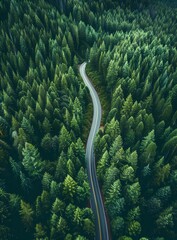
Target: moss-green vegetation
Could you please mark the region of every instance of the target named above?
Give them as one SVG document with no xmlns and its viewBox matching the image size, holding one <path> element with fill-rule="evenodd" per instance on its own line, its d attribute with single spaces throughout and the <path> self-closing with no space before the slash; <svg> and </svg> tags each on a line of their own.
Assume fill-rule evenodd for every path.
<svg viewBox="0 0 177 240">
<path fill-rule="evenodd" d="M 94 228 L 92 211 L 87 207 L 89 202 L 89 187 L 85 170 L 85 153 L 83 140 L 83 123 L 86 110 L 88 106 L 88 94 L 84 85 L 78 74 L 78 66 L 79 59 L 75 53 L 80 51 L 81 30 L 74 22 L 55 8 L 44 1 L 6 1 L 0 3 L 1 20 L 0 25 L 0 132 L 0 220 L 0 239 L 4 240 L 17 239 L 93 239 L 94 233 Z M 85 130 L 84 135 L 88 134 L 89 127 Z"/>
<path fill-rule="evenodd" d="M 104 196 L 106 209 L 109 218 L 112 240 L 177 240 L 177 232 L 177 127 L 177 11 L 173 5 L 147 0 L 138 1 L 126 0 L 113 1 L 109 0 L 101 1 L 71 0 L 53 1 L 1 0 L 0 5 L 0 220 L 0 239 L 5 240 L 36 239 L 53 240 L 57 239 L 68 240 L 93 240 L 95 232 L 93 214 L 89 207 L 89 188 L 85 168 L 85 152 L 84 148 L 92 120 L 92 104 L 87 90 L 78 74 L 78 65 L 83 60 L 91 60 L 87 66 L 87 72 L 98 92 L 101 100 L 103 110 L 102 129 L 95 140 L 95 148 L 97 163 L 97 173 Z"/>
<path fill-rule="evenodd" d="M 111 96 L 111 108 L 103 132 L 101 130 L 95 142 L 95 149 L 98 161 L 97 172 L 105 198 L 105 204 L 110 220 L 113 239 L 139 239 L 143 237 L 150 239 L 177 239 L 176 222 L 177 192 L 175 188 L 176 180 L 176 169 L 177 140 L 176 136 L 177 118 L 176 98 L 177 78 L 177 67 L 176 63 L 177 55 L 176 45 L 177 11 L 161 4 L 158 4 L 133 11 L 128 8 L 121 8 L 105 11 L 101 17 L 97 41 L 90 50 L 90 65 L 92 69 L 102 76 L 102 83 L 107 90 L 108 96 Z M 95 18 L 99 21 L 101 15 L 97 14 Z"/>
</svg>

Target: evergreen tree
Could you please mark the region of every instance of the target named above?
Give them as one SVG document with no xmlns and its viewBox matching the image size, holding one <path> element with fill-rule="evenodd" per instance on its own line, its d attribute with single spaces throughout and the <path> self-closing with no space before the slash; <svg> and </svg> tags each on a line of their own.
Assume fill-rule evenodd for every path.
<svg viewBox="0 0 177 240">
<path fill-rule="evenodd" d="M 20 209 L 19 213 L 21 217 L 22 223 L 24 224 L 26 231 L 30 231 L 31 227 L 32 229 L 33 223 L 33 218 L 34 212 L 30 205 L 22 200 L 21 201 L 20 205 Z"/>
<path fill-rule="evenodd" d="M 42 172 L 44 167 L 43 163 L 40 157 L 40 155 L 37 148 L 36 148 L 31 144 L 26 142 L 25 144 L 25 148 L 23 148 L 23 153 L 22 151 L 23 156 L 23 160 L 22 163 L 25 169 L 28 173 L 30 177 L 40 178 Z"/>
</svg>

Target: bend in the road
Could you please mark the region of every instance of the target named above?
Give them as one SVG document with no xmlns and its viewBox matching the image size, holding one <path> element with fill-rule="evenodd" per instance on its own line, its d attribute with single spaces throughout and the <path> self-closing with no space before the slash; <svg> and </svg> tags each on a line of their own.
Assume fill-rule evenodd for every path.
<svg viewBox="0 0 177 240">
<path fill-rule="evenodd" d="M 80 65 L 79 70 L 82 78 L 85 84 L 88 88 L 89 89 L 93 104 L 94 110 L 92 124 L 87 143 L 86 150 L 87 171 L 91 190 L 91 206 L 95 216 L 96 234 L 96 240 L 109 240 L 109 237 L 107 223 L 105 212 L 102 199 L 98 182 L 96 174 L 95 162 L 94 149 L 94 139 L 99 129 L 101 120 L 101 106 L 99 98 L 97 93 L 93 86 L 89 80 L 85 72 L 86 65 L 86 61 L 84 63 Z"/>
</svg>

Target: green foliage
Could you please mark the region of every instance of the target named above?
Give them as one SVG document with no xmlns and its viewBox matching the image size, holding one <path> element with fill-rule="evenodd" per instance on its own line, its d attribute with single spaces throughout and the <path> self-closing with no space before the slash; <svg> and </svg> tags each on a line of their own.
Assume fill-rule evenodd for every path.
<svg viewBox="0 0 177 240">
<path fill-rule="evenodd" d="M 109 156 L 108 151 L 106 151 L 103 155 L 98 164 L 97 168 L 97 172 L 98 178 L 101 180 L 99 181 L 103 181 L 106 170 L 107 164 L 108 166 L 108 162 Z"/>
<path fill-rule="evenodd" d="M 63 189 L 63 193 L 67 199 L 68 198 L 71 197 L 71 199 L 75 196 L 77 188 L 77 184 L 74 180 L 70 175 L 67 175 L 65 179 L 63 185 L 64 183 Z"/>
<path fill-rule="evenodd" d="M 128 185 L 126 189 L 126 193 L 127 201 L 128 201 L 132 204 L 137 204 L 141 193 L 140 192 L 140 186 L 138 182 L 133 183 L 132 185 Z"/>
<path fill-rule="evenodd" d="M 60 135 L 59 138 L 59 147 L 60 151 L 66 151 L 69 146 L 71 142 L 71 137 L 68 131 L 65 127 L 64 125 L 61 129 Z"/>
<path fill-rule="evenodd" d="M 168 228 L 169 229 L 173 228 L 174 224 L 173 219 L 172 209 L 171 207 L 166 209 L 160 214 L 160 215 L 158 219 L 156 221 L 156 225 L 159 230 L 163 232 L 168 232 Z"/>
<path fill-rule="evenodd" d="M 117 239 L 120 240 L 132 240 L 132 238 L 131 237 L 123 236 Z"/>
<path fill-rule="evenodd" d="M 92 112 L 89 94 L 78 74 L 78 64 L 85 59 L 90 60 L 87 66 L 87 72 L 99 94 L 103 112 L 102 125 L 95 143 L 98 176 L 101 184 L 113 239 L 157 239 L 177 240 L 176 221 L 176 185 L 177 181 L 176 172 L 176 139 L 177 109 L 176 105 L 177 87 L 176 60 L 177 62 L 176 39 L 176 9 L 170 7 L 168 2 L 136 1 L 109 1 L 75 1 L 71 0 L 53 1 L 18 1 L 3 0 L 0 4 L 0 110 L 0 187 L 2 187 L 0 202 L 1 216 L 0 239 L 94 239 L 94 226 L 91 211 L 86 208 L 90 193 L 85 168 L 85 145 Z"/>
<path fill-rule="evenodd" d="M 37 149 L 31 144 L 26 142 L 25 144 L 25 148 L 23 148 L 23 153 L 22 151 L 23 156 L 23 160 L 22 163 L 26 171 L 28 172 L 29 176 L 35 177 L 36 178 L 40 178 L 40 176 L 43 170 L 44 166 L 43 162 L 41 160 L 40 155 Z"/>
<path fill-rule="evenodd" d="M 135 221 L 134 221 L 130 223 L 128 227 L 128 231 L 130 236 L 136 236 L 140 235 L 141 231 L 141 226 L 139 222 Z"/>
<path fill-rule="evenodd" d="M 114 219 L 113 220 L 111 223 L 113 234 L 116 238 L 117 237 L 121 235 L 122 235 L 123 231 L 124 231 L 125 223 L 123 218 L 122 217 L 118 217 Z"/>
<path fill-rule="evenodd" d="M 176 239 L 177 235 L 174 225 L 167 224 L 165 231 L 162 226 L 157 230 L 157 220 L 165 209 L 174 205 L 173 199 L 176 194 L 175 186 L 176 180 L 176 95 L 176 69 L 175 65 L 177 53 L 175 49 L 175 26 L 167 30 L 168 21 L 173 22 L 176 17 L 176 10 L 169 8 L 168 4 L 158 2 L 147 7 L 144 1 L 140 4 L 134 1 L 118 1 L 112 9 L 110 2 L 108 11 L 103 3 L 102 19 L 95 6 L 95 18 L 97 22 L 99 34 L 96 41 L 90 49 L 90 63 L 87 71 L 95 86 L 104 86 L 110 109 L 107 113 L 101 129 L 95 142 L 95 150 L 97 162 L 97 172 L 103 192 L 106 207 L 110 221 L 111 230 L 113 239 L 129 239 L 129 237 L 140 239 L 145 236 L 149 239 L 155 239 L 160 236 L 164 239 Z M 122 217 L 125 222 L 124 227 L 119 231 L 115 223 L 118 217 Z M 101 89 L 97 88 L 100 97 L 103 103 Z M 135 7 L 139 4 L 138 11 L 131 10 Z"/>
<path fill-rule="evenodd" d="M 0 22 L 1 26 L 0 43 L 0 53 L 2 57 L 0 61 L 0 160 L 0 187 L 4 188 L 6 192 L 12 194 L 6 202 L 8 211 L 6 220 L 0 227 L 0 238 L 5 239 L 65 239 L 72 239 L 79 235 L 92 240 L 94 228 L 91 215 L 85 216 L 85 230 L 75 229 L 74 225 L 70 225 L 70 220 L 64 210 L 72 202 L 78 207 L 86 208 L 90 194 L 88 182 L 85 172 L 85 151 L 82 128 L 83 124 L 83 117 L 87 109 L 88 101 L 88 94 L 85 89 L 84 83 L 79 79 L 78 66 L 80 59 L 79 53 L 82 48 L 81 36 L 89 36 L 89 42 L 94 42 L 93 34 L 96 34 L 93 28 L 89 28 L 93 33 L 86 32 L 85 23 L 81 24 L 76 23 L 71 13 L 70 17 L 64 14 L 72 3 L 64 1 L 52 3 L 58 7 L 56 8 L 45 1 L 38 1 L 37 5 L 32 2 L 27 2 L 23 0 L 19 2 L 6 0 L 0 3 Z M 67 174 L 71 175 L 72 181 L 67 182 Z M 81 168 L 85 175 L 78 174 Z M 74 188 L 70 190 L 70 182 Z M 95 15 L 91 14 L 92 22 Z"/>
<path fill-rule="evenodd" d="M 42 238 L 46 240 L 49 239 L 46 237 L 46 233 L 45 230 L 41 224 L 36 224 L 35 229 L 35 238 L 37 239 L 41 239 Z"/>
<path fill-rule="evenodd" d="M 33 218 L 34 212 L 30 205 L 30 204 L 27 203 L 22 200 L 21 199 L 20 209 L 19 213 L 21 217 L 22 223 L 24 224 L 26 231 L 30 231 L 31 227 L 32 229 L 33 222 Z"/>
</svg>

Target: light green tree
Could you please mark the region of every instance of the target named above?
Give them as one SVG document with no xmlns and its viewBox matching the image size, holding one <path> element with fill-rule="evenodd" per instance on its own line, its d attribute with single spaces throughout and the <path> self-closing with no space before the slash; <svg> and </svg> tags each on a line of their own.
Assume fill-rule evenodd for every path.
<svg viewBox="0 0 177 240">
<path fill-rule="evenodd" d="M 68 228 L 66 220 L 62 217 L 60 217 L 58 221 L 57 227 L 57 231 L 63 235 L 65 235 L 67 232 Z"/>
<path fill-rule="evenodd" d="M 74 180 L 70 175 L 67 175 L 64 181 L 63 186 L 63 193 L 66 198 L 72 200 L 75 195 L 77 191 L 77 184 Z"/>
<path fill-rule="evenodd" d="M 98 179 L 99 177 L 100 181 L 103 181 L 107 166 L 108 166 L 109 159 L 109 155 L 107 150 L 106 150 L 103 155 L 99 162 L 98 161 L 97 171 Z"/>
<path fill-rule="evenodd" d="M 41 176 L 41 174 L 44 168 L 44 164 L 41 159 L 40 156 L 39 152 L 37 148 L 31 144 L 26 142 L 25 145 L 25 146 L 22 151 L 23 158 L 22 163 L 25 169 L 31 177 L 40 178 Z"/>
<path fill-rule="evenodd" d="M 127 200 L 128 200 L 130 204 L 137 204 L 141 193 L 141 190 L 139 182 L 136 182 L 131 185 L 128 185 L 126 188 L 126 194 Z"/>
<path fill-rule="evenodd" d="M 83 213 L 82 208 L 81 210 L 78 206 L 75 210 L 74 215 L 74 221 L 78 226 L 82 227 L 83 225 L 84 220 L 83 215 Z"/>
<path fill-rule="evenodd" d="M 128 229 L 129 235 L 133 237 L 133 236 L 137 236 L 141 234 L 141 226 L 139 222 L 137 221 L 133 221 L 129 224 Z"/>
<path fill-rule="evenodd" d="M 66 151 L 69 146 L 71 142 L 71 138 L 70 134 L 64 125 L 63 126 L 61 129 L 59 137 L 59 147 L 60 151 Z"/>
<path fill-rule="evenodd" d="M 54 213 L 58 215 L 60 214 L 60 215 L 64 212 L 65 208 L 65 203 L 59 199 L 57 198 L 56 198 L 52 206 L 52 213 Z"/>
<path fill-rule="evenodd" d="M 47 240 L 49 239 L 46 237 L 46 232 L 43 226 L 41 225 L 43 224 L 37 223 L 35 227 L 35 236 L 36 240 L 42 239 Z"/>
<path fill-rule="evenodd" d="M 20 209 L 19 213 L 21 217 L 22 223 L 23 223 L 26 230 L 26 231 L 30 231 L 31 227 L 32 229 L 33 224 L 34 212 L 30 205 L 30 204 L 27 203 L 22 200 L 21 201 L 20 205 Z"/>
</svg>

